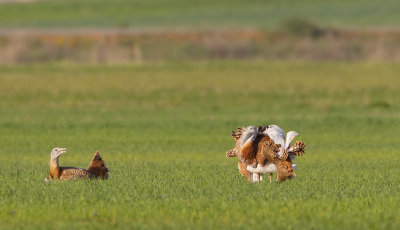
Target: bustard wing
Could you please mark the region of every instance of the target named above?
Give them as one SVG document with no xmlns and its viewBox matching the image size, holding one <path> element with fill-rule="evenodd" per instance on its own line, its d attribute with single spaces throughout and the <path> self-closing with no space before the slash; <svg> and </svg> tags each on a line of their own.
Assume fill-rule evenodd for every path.
<svg viewBox="0 0 400 230">
<path fill-rule="evenodd" d="M 84 178 L 89 176 L 89 173 L 85 170 L 80 168 L 68 167 L 61 167 L 61 174 L 60 179 L 68 180 L 72 180 L 77 179 Z"/>
<path fill-rule="evenodd" d="M 242 134 L 242 128 L 238 127 L 236 132 L 234 131 L 232 131 L 232 135 L 233 139 L 237 142 L 240 138 Z"/>
<path fill-rule="evenodd" d="M 233 130 L 231 135 L 237 144 L 242 134 L 242 128 L 238 127 L 236 132 L 234 131 Z M 238 151 L 236 147 L 235 145 L 235 147 L 231 149 L 226 152 L 226 157 L 237 157 L 239 152 Z"/>
<path fill-rule="evenodd" d="M 226 152 L 226 157 L 237 157 L 238 156 L 238 152 L 236 148 L 237 147 L 233 148 L 230 150 Z"/>
</svg>

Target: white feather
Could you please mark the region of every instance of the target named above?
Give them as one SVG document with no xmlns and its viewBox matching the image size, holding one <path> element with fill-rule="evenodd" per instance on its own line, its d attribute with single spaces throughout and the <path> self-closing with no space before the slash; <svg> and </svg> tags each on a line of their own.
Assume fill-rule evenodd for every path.
<svg viewBox="0 0 400 230">
<path fill-rule="evenodd" d="M 297 135 L 298 137 L 298 133 L 294 131 L 289 131 L 286 136 L 285 149 L 288 149 L 291 142 Z"/>
<path fill-rule="evenodd" d="M 270 173 L 276 172 L 276 165 L 272 163 L 268 163 L 263 166 L 262 167 L 259 163 L 256 168 L 254 168 L 251 166 L 247 166 L 247 170 L 252 173 L 257 173 L 261 174 Z"/>
</svg>

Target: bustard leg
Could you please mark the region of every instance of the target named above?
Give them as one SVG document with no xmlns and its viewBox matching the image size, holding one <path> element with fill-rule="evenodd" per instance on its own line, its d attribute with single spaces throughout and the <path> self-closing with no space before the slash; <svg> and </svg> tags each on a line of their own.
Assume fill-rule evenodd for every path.
<svg viewBox="0 0 400 230">
<path fill-rule="evenodd" d="M 273 175 L 273 173 L 269 173 L 269 177 L 270 185 L 272 183 Z"/>
<path fill-rule="evenodd" d="M 253 173 L 253 182 L 255 182 L 259 183 L 260 179 L 259 178 L 259 174 L 257 173 Z"/>
</svg>

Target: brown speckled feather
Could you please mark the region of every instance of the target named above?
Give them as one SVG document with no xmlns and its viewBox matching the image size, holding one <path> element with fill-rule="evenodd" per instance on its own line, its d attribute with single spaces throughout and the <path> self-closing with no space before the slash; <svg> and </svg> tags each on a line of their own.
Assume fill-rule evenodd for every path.
<svg viewBox="0 0 400 230">
<path fill-rule="evenodd" d="M 267 135 L 259 135 L 256 140 L 255 142 L 259 142 L 257 144 L 257 151 L 256 155 L 257 163 L 258 163 L 262 166 L 263 166 L 268 162 L 272 163 L 273 162 L 274 162 L 278 152 L 279 152 L 280 145 L 276 145 L 271 138 Z"/>
<path fill-rule="evenodd" d="M 242 128 L 237 128 L 237 132 L 232 131 L 232 136 L 236 142 L 237 141 L 240 139 L 240 138 L 242 134 Z"/>
<path fill-rule="evenodd" d="M 236 147 L 226 152 L 226 157 L 237 157 L 238 156 L 238 152 L 236 148 Z"/>
<path fill-rule="evenodd" d="M 292 145 L 294 146 L 291 146 L 289 150 L 290 154 L 293 154 L 297 156 L 301 156 L 305 153 L 305 149 L 306 147 L 304 142 L 302 141 L 297 141 Z"/>
<path fill-rule="evenodd" d="M 83 178 L 87 178 L 89 175 L 88 171 L 83 169 L 70 167 L 60 167 L 61 174 L 60 179 L 65 180 L 78 179 Z"/>
<path fill-rule="evenodd" d="M 277 160 L 275 163 L 275 164 L 277 168 L 277 179 L 280 183 L 281 182 L 287 179 L 290 179 L 295 176 L 294 167 L 293 169 L 291 161 L 285 160 Z"/>
</svg>

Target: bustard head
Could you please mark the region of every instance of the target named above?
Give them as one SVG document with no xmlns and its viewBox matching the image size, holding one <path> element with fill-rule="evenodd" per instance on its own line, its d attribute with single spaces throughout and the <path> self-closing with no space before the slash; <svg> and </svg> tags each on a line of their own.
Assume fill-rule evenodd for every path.
<svg viewBox="0 0 400 230">
<path fill-rule="evenodd" d="M 51 158 L 52 160 L 57 158 L 62 154 L 66 152 L 66 148 L 62 148 L 56 147 L 57 148 L 53 148 L 51 152 Z"/>
</svg>

